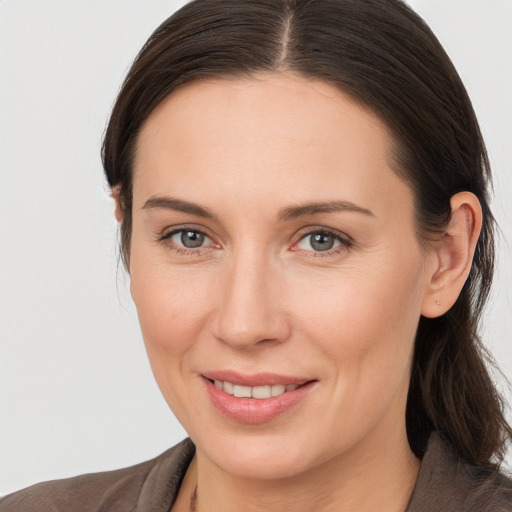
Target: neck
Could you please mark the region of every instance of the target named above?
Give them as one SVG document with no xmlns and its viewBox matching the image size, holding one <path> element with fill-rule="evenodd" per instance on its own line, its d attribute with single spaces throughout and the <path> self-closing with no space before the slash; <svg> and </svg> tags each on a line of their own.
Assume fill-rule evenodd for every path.
<svg viewBox="0 0 512 512">
<path fill-rule="evenodd" d="M 213 463 L 199 451 L 190 467 L 180 493 L 185 511 L 208 512 L 218 511 L 233 512 L 243 510 L 249 512 L 270 512 L 286 510 L 296 512 L 332 512 L 342 510 L 346 512 L 362 512 L 378 510 L 384 512 L 403 512 L 406 508 L 413 490 L 420 464 L 410 449 L 404 429 L 401 435 L 373 441 L 372 445 L 354 447 L 349 452 L 300 474 L 277 480 L 249 479 L 227 473 Z"/>
</svg>

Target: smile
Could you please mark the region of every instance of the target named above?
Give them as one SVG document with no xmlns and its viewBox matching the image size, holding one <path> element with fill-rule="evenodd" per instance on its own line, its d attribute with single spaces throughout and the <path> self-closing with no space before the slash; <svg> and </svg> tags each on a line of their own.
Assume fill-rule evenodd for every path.
<svg viewBox="0 0 512 512">
<path fill-rule="evenodd" d="M 232 383 L 227 381 L 214 380 L 214 384 L 217 389 L 221 390 L 230 395 L 241 398 L 267 399 L 272 397 L 276 397 L 282 395 L 287 392 L 297 389 L 300 386 L 296 384 L 290 384 L 286 385 L 284 384 L 264 385 L 251 387 Z"/>
<path fill-rule="evenodd" d="M 317 379 L 312 380 L 305 378 L 268 374 L 261 374 L 249 376 L 228 371 L 201 374 L 205 390 L 213 406 L 225 417 L 238 423 L 253 424 L 262 424 L 273 420 L 299 405 L 319 384 Z"/>
</svg>

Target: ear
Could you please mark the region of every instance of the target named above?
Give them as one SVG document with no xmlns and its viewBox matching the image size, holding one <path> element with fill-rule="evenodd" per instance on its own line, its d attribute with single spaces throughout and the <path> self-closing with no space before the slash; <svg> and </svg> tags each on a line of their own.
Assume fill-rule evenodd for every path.
<svg viewBox="0 0 512 512">
<path fill-rule="evenodd" d="M 120 185 L 117 185 L 111 188 L 111 197 L 114 199 L 115 203 L 115 209 L 114 214 L 116 219 L 118 223 L 122 223 L 123 217 L 123 211 L 121 198 L 120 191 Z"/>
<path fill-rule="evenodd" d="M 469 275 L 477 242 L 479 237 L 482 225 L 482 210 L 479 202 L 475 195 L 469 192 L 461 192 L 451 197 L 451 218 L 445 234 L 435 245 L 430 258 L 429 280 L 423 301 L 421 314 L 426 317 L 433 318 L 439 317 L 448 311 L 456 301 Z"/>
</svg>

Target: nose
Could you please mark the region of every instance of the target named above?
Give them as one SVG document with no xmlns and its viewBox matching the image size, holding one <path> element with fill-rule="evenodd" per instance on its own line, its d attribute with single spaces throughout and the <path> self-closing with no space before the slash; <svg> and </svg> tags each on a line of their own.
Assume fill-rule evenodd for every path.
<svg viewBox="0 0 512 512">
<path fill-rule="evenodd" d="M 285 294 L 285 288 L 283 278 L 277 267 L 262 255 L 243 253 L 237 255 L 229 264 L 219 284 L 219 298 L 216 315 L 216 337 L 224 343 L 238 349 L 248 349 L 264 342 L 271 343 L 277 343 L 285 340 L 290 335 L 290 324 L 284 309 L 283 299 Z"/>
</svg>

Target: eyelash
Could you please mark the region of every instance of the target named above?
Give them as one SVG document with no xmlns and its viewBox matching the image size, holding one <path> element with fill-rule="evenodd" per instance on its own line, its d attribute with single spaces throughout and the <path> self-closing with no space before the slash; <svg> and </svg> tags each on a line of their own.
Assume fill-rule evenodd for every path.
<svg viewBox="0 0 512 512">
<path fill-rule="evenodd" d="M 300 233 L 290 249 L 294 252 L 302 252 L 305 257 L 321 258 L 338 256 L 341 253 L 346 252 L 353 244 L 351 238 L 335 230 L 323 227 L 317 228 L 309 228 Z M 171 250 L 176 253 L 182 255 L 190 255 L 201 256 L 205 250 L 211 249 L 211 246 L 202 246 L 195 248 L 188 248 L 180 246 L 173 242 L 171 238 L 179 233 L 190 232 L 206 237 L 212 241 L 215 247 L 219 247 L 205 231 L 191 226 L 184 226 L 172 230 L 158 237 L 158 242 L 163 243 Z M 315 235 L 322 235 L 334 238 L 340 244 L 337 247 L 323 251 L 318 251 L 301 249 L 296 247 L 300 242 Z"/>
<path fill-rule="evenodd" d="M 300 233 L 299 233 L 297 241 L 293 245 L 291 250 L 304 253 L 304 257 L 317 258 L 323 258 L 336 257 L 350 249 L 354 242 L 348 236 L 341 233 L 339 231 L 323 227 L 316 227 L 314 228 L 308 228 Z M 331 237 L 340 243 L 337 247 L 323 251 L 305 250 L 296 247 L 300 242 L 315 235 L 322 235 Z"/>
<path fill-rule="evenodd" d="M 180 246 L 172 242 L 171 238 L 175 235 L 180 233 L 189 232 L 195 233 L 203 236 L 208 238 L 208 239 L 212 240 L 212 237 L 208 235 L 205 231 L 199 229 L 192 226 L 182 226 L 184 227 L 177 228 L 167 232 L 158 238 L 158 242 L 163 243 L 171 250 L 176 253 L 182 255 L 186 255 L 201 256 L 206 249 L 207 251 L 210 247 L 206 246 L 202 246 L 197 248 L 188 248 Z M 217 243 L 213 245 L 218 246 Z"/>
</svg>

